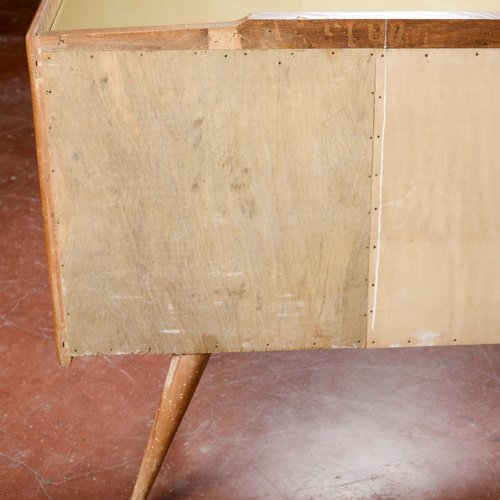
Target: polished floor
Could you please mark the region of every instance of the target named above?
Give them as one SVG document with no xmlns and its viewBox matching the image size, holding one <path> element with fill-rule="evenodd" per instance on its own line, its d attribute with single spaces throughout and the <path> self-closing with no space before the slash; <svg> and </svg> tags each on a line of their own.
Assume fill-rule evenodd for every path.
<svg viewBox="0 0 500 500">
<path fill-rule="evenodd" d="M 500 499 L 500 346 L 465 347 L 227 355 L 213 356 L 154 488 L 152 499 L 295 499 L 300 500 L 385 499 Z M 0 499 L 125 499 L 130 496 L 169 361 L 168 356 L 78 358 L 69 369 L 59 368 L 55 356 L 30 104 L 23 36 L 37 3 L 29 0 L 0 0 Z"/>
</svg>

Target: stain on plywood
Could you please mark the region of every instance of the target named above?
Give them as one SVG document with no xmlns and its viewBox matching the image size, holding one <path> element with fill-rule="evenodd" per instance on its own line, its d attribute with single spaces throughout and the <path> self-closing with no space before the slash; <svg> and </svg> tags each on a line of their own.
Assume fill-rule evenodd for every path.
<svg viewBox="0 0 500 500">
<path fill-rule="evenodd" d="M 500 191 L 500 142 L 498 138 L 498 121 L 500 114 L 500 51 L 496 49 L 389 50 L 387 56 L 386 122 L 383 184 L 381 188 L 380 267 L 375 302 L 371 299 L 371 309 L 376 316 L 368 323 L 368 346 L 473 344 L 498 342 L 500 325 L 500 252 L 500 220 L 498 206 Z"/>
<path fill-rule="evenodd" d="M 53 188 L 70 348 L 74 355 L 115 352 L 193 352 L 273 350 L 365 346 L 366 325 L 370 191 L 373 121 L 374 58 L 369 50 L 263 51 L 227 51 L 54 53 L 45 61 L 46 101 Z"/>
</svg>

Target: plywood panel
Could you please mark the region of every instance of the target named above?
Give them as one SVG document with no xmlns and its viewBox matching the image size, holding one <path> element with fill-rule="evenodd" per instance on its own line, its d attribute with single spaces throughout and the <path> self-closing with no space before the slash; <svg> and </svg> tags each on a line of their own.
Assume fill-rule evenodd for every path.
<svg viewBox="0 0 500 500">
<path fill-rule="evenodd" d="M 500 197 L 500 145 L 499 134 L 500 100 L 500 50 L 444 50 L 388 50 L 386 56 L 386 93 L 382 87 L 376 92 L 386 96 L 385 108 L 377 114 L 376 125 L 384 139 L 380 175 L 382 202 L 380 206 L 380 239 L 372 263 L 379 262 L 378 280 L 373 283 L 376 292 L 371 304 L 368 346 L 464 344 L 500 342 L 500 214 L 498 204 Z"/>
<path fill-rule="evenodd" d="M 268 51 L 252 51 L 52 53 L 44 58 L 44 72 L 50 152 L 50 175 L 57 225 L 57 239 L 61 260 L 68 347 L 73 355 L 115 352 L 196 352 L 364 346 L 366 331 L 369 217 L 373 114 L 374 58 L 369 50 L 333 51 Z"/>
</svg>

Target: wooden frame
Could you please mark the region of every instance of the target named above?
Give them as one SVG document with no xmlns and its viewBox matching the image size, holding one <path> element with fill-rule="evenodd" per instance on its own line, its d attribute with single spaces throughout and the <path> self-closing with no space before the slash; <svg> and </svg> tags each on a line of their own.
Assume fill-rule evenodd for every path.
<svg viewBox="0 0 500 500">
<path fill-rule="evenodd" d="M 499 13 L 375 14 L 288 16 L 284 14 L 250 16 L 238 22 L 201 25 L 50 31 L 63 0 L 44 0 L 27 35 L 40 180 L 58 356 L 66 367 L 74 355 L 167 352 L 175 353 L 133 495 L 135 499 L 146 498 L 212 352 L 264 350 L 500 343 L 500 256 L 500 221 L 496 206 L 500 191 L 498 121 L 500 110 L 500 17 Z M 216 221 L 222 204 L 229 209 L 227 231 L 201 229 L 210 217 Z M 112 292 L 126 293 L 113 298 L 132 300 L 126 307 L 106 303 Z M 217 288 L 213 283 L 244 274 L 245 280 Z M 187 333 L 187 338 L 162 340 L 154 328 L 169 334 Z M 140 289 L 143 280 L 147 285 L 137 297 L 130 293 L 129 282 Z M 104 275 L 95 289 L 89 277 Z M 211 310 L 224 305 L 225 313 L 212 314 Z M 215 325 L 224 335 L 206 333 Z M 141 272 L 126 273 L 127 266 Z"/>
<path fill-rule="evenodd" d="M 291 19 L 283 14 L 277 14 L 268 19 L 255 15 L 237 22 L 208 25 L 118 28 L 50 31 L 61 1 L 46 0 L 41 6 L 27 36 L 27 43 L 31 76 L 41 185 L 58 351 L 61 363 L 68 364 L 74 355 L 102 353 L 157 352 L 209 352 L 231 350 L 322 348 L 337 346 L 380 347 L 392 345 L 433 345 L 441 343 L 474 343 L 498 341 L 495 328 L 480 328 L 481 332 L 460 335 L 439 332 L 439 340 L 433 327 L 416 332 L 417 336 L 409 333 L 399 341 L 384 333 L 390 326 L 384 322 L 383 331 L 375 331 L 372 319 L 379 279 L 382 284 L 384 276 L 377 276 L 377 256 L 380 250 L 378 198 L 383 192 L 378 176 L 384 147 L 387 159 L 390 153 L 380 139 L 385 117 L 392 116 L 392 90 L 386 91 L 397 68 L 386 70 L 392 60 L 423 57 L 429 62 L 439 59 L 443 49 L 458 63 L 474 64 L 473 59 L 484 55 L 491 63 L 484 75 L 494 86 L 496 79 L 494 57 L 500 47 L 500 16 L 496 13 L 452 13 L 426 14 L 371 14 L 365 19 L 353 15 L 349 20 L 338 14 L 329 19 Z M 156 343 L 126 344 L 123 349 L 117 341 L 93 347 L 72 348 L 73 337 L 68 335 L 68 306 L 65 294 L 63 263 L 61 257 L 59 219 L 62 215 L 59 197 L 62 184 L 54 175 L 54 161 L 58 162 L 56 151 L 49 151 L 57 137 L 50 129 L 55 109 L 58 64 L 63 62 L 66 68 L 79 64 L 86 71 L 102 59 L 107 64 L 128 53 L 132 59 L 139 55 L 145 63 L 155 64 L 159 61 L 182 61 L 183 54 L 192 56 L 198 52 L 205 57 L 225 51 L 223 55 L 235 64 L 243 53 L 256 58 L 255 68 L 265 66 L 263 54 L 282 53 L 290 57 L 300 54 L 304 62 L 322 51 L 336 51 L 340 59 L 366 53 L 373 61 L 372 110 L 367 112 L 372 114 L 373 128 L 369 131 L 372 162 L 366 174 L 368 185 L 360 184 L 356 196 L 371 197 L 372 206 L 365 205 L 371 220 L 371 230 L 366 231 L 366 246 L 369 251 L 366 262 L 366 292 L 360 293 L 358 303 L 364 309 L 366 337 L 360 336 L 358 327 L 349 326 L 352 336 L 342 341 L 319 341 L 317 337 L 305 342 L 276 344 L 263 341 L 250 347 L 218 341 L 199 343 L 192 346 Z M 481 161 L 486 165 L 495 160 L 496 151 L 490 149 Z M 449 312 L 456 311 L 470 298 L 465 292 Z M 482 326 L 480 320 L 471 312 L 464 324 Z M 490 302 L 500 298 L 500 292 L 490 287 Z M 381 203 L 393 203 L 387 190 Z M 484 207 L 484 220 L 490 220 L 488 214 L 492 207 Z M 493 98 L 490 116 L 494 115 L 497 104 Z M 389 304 L 378 304 L 383 309 L 393 307 Z M 364 265 L 360 259 L 358 278 Z M 466 244 L 464 240 L 453 244 L 458 246 Z M 452 136 L 445 134 L 446 140 L 453 141 Z M 452 324 L 451 317 L 446 317 L 445 322 Z M 485 190 L 478 185 L 478 195 Z M 457 224 L 465 224 L 467 219 L 461 219 Z M 408 288 L 404 288 L 399 292 L 408 294 Z M 491 324 L 495 316 L 487 315 Z M 312 100 L 303 105 L 311 108 Z M 496 182 L 492 182 L 491 189 L 496 189 Z M 427 293 L 423 284 L 420 293 Z M 410 320 L 412 314 L 403 317 Z"/>
</svg>

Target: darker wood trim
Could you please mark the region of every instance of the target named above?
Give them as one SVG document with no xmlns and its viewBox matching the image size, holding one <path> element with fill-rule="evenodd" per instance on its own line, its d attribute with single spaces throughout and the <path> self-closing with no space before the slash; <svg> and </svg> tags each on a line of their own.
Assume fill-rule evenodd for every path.
<svg viewBox="0 0 500 500">
<path fill-rule="evenodd" d="M 176 27 L 168 28 L 132 29 L 128 28 L 60 31 L 49 31 L 40 35 L 45 51 L 61 51 L 88 50 L 92 51 L 107 50 L 142 50 L 146 51 L 157 50 L 197 50 L 208 49 L 208 28 L 194 28 L 180 29 Z"/>
<path fill-rule="evenodd" d="M 319 48 L 500 48 L 500 19 L 452 19 L 448 20 L 434 19 L 426 20 L 414 19 L 400 20 L 356 19 L 310 20 L 295 19 L 261 20 L 247 18 L 238 23 L 206 26 L 177 26 L 60 31 L 48 31 L 40 34 L 43 49 L 49 51 L 72 50 L 192 50 L 215 49 L 296 49 Z M 218 39 L 218 43 L 211 42 Z"/>
<path fill-rule="evenodd" d="M 420 20 L 416 19 L 406 20 L 372 20 L 310 20 L 246 21 L 238 26 L 242 48 L 281 48 L 292 49 L 315 48 L 472 48 L 500 47 L 500 19 L 464 20 Z"/>
<path fill-rule="evenodd" d="M 238 31 L 241 37 L 241 46 L 245 49 L 269 49 L 273 48 L 294 49 L 317 48 L 384 48 L 385 20 L 340 20 L 247 20 L 238 26 Z"/>
<path fill-rule="evenodd" d="M 500 20 L 496 19 L 472 20 L 464 20 L 388 20 L 388 27 L 387 48 L 500 48 Z"/>
<path fill-rule="evenodd" d="M 46 249 L 48 261 L 49 281 L 51 296 L 52 310 L 57 356 L 61 365 L 66 367 L 71 364 L 72 358 L 69 349 L 66 324 L 61 267 L 61 262 L 56 232 L 57 222 L 54 207 L 54 197 L 52 192 L 48 145 L 48 129 L 46 121 L 46 113 L 44 93 L 45 91 L 43 79 L 40 54 L 41 50 L 40 41 L 37 35 L 30 29 L 26 37 L 26 47 L 31 89 L 38 170 Z"/>
</svg>

